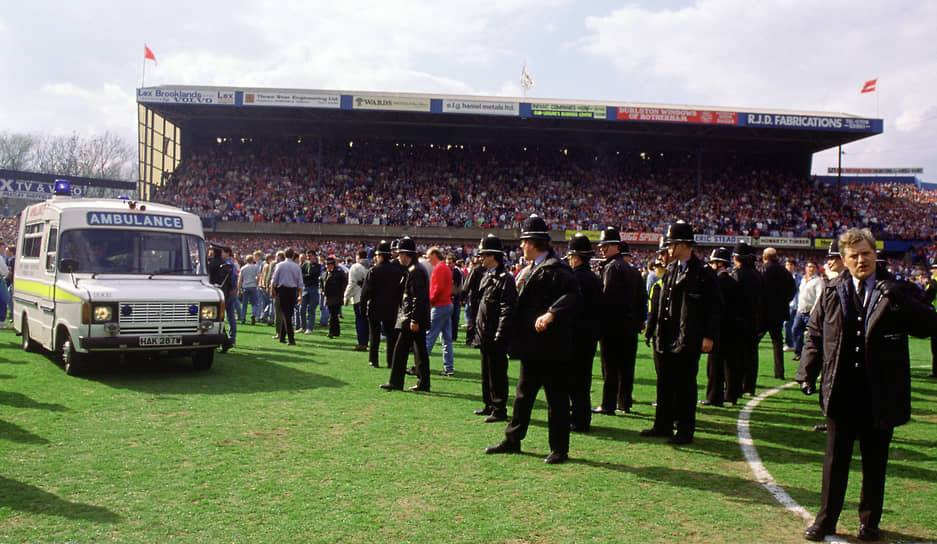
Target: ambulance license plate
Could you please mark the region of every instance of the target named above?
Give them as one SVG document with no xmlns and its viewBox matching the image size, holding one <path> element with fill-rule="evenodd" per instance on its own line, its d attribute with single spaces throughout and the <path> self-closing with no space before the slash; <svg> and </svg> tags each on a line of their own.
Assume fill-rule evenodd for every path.
<svg viewBox="0 0 937 544">
<path fill-rule="evenodd" d="M 139 345 L 148 347 L 153 346 L 167 346 L 182 345 L 182 337 L 178 335 L 151 335 L 149 336 L 143 336 L 139 337 Z"/>
</svg>

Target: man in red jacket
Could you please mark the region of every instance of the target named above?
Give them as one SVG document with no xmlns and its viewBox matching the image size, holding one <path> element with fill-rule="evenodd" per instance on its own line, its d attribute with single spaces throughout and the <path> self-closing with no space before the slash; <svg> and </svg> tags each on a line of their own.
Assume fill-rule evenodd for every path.
<svg viewBox="0 0 937 544">
<path fill-rule="evenodd" d="M 432 269 L 430 281 L 430 303 L 431 307 L 430 328 L 426 338 L 426 352 L 431 353 L 439 335 L 442 334 L 444 368 L 441 375 L 454 376 L 453 344 L 451 324 L 453 308 L 452 299 L 451 301 L 453 283 L 451 270 L 444 261 L 444 257 L 439 247 L 433 247 L 428 250 L 427 256 Z"/>
</svg>

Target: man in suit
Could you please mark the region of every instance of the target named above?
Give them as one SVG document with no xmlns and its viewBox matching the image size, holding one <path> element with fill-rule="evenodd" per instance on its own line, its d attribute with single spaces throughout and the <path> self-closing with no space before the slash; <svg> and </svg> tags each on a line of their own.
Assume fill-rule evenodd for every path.
<svg viewBox="0 0 937 544">
<path fill-rule="evenodd" d="M 392 364 L 393 351 L 397 336 L 395 320 L 402 295 L 402 281 L 405 270 L 390 261 L 391 255 L 391 244 L 383 239 L 377 246 L 375 257 L 375 265 L 368 270 L 361 293 L 361 303 L 369 322 L 369 366 L 379 367 L 379 348 L 382 329 L 386 339 L 386 361 L 389 369 Z"/>
<path fill-rule="evenodd" d="M 398 259 L 405 272 L 402 298 L 398 309 L 395 327 L 399 333 L 394 348 L 391 372 L 389 382 L 379 386 L 386 390 L 402 390 L 406 371 L 406 365 L 411 349 L 414 353 L 415 373 L 418 378 L 417 385 L 410 387 L 411 391 L 430 392 L 429 362 L 426 344 L 426 332 L 430 325 L 429 278 L 424 268 L 417 260 L 419 255 L 414 241 L 408 237 L 403 237 L 397 245 Z"/>
<path fill-rule="evenodd" d="M 544 460 L 548 464 L 562 463 L 568 459 L 569 429 L 568 365 L 572 355 L 572 326 L 579 313 L 581 294 L 572 270 L 559 257 L 550 246 L 550 235 L 544 220 L 535 214 L 524 221 L 520 238 L 527 266 L 517 275 L 518 301 L 515 311 L 512 338 L 509 347 L 509 355 L 521 361 L 512 418 L 505 431 L 505 439 L 498 444 L 485 449 L 486 454 L 518 453 L 528 428 L 535 399 L 540 387 L 544 388 L 548 405 L 548 427 L 551 452 Z"/>
<path fill-rule="evenodd" d="M 678 445 L 691 443 L 694 437 L 697 400 L 697 378 L 700 354 L 712 351 L 719 328 L 722 302 L 714 271 L 705 265 L 692 251 L 695 243 L 693 229 L 688 223 L 678 221 L 669 225 L 666 237 L 670 262 L 664 275 L 653 335 L 655 349 L 659 358 L 659 397 L 653 427 L 642 431 L 640 436 L 651 437 L 656 436 L 669 437 L 668 443 Z M 676 435 L 672 432 L 676 420 Z"/>
<path fill-rule="evenodd" d="M 731 254 L 727 248 L 721 247 L 712 251 L 708 262 L 716 274 L 717 283 L 723 300 L 723 310 L 719 333 L 714 343 L 714 347 L 707 357 L 707 377 L 706 398 L 700 401 L 701 405 L 723 406 L 725 401 L 731 404 L 736 403 L 740 393 L 738 389 L 739 380 L 735 377 L 738 371 L 738 348 L 737 333 L 739 322 L 741 300 L 738 282 L 732 276 L 728 267 Z"/>
<path fill-rule="evenodd" d="M 344 294 L 348 281 L 348 277 L 344 270 L 337 264 L 334 256 L 329 256 L 326 260 L 326 272 L 321 282 L 326 304 L 329 310 L 329 329 L 328 338 L 339 337 L 341 328 L 339 320 Z"/>
<path fill-rule="evenodd" d="M 762 257 L 764 265 L 763 272 L 763 279 L 764 293 L 763 298 L 765 327 L 772 340 L 774 363 L 774 377 L 778 379 L 784 379 L 784 366 L 783 349 L 784 345 L 783 330 L 783 325 L 790 317 L 790 303 L 796 292 L 797 288 L 791 273 L 780 264 L 777 252 L 774 248 L 769 247 L 764 249 Z"/>
<path fill-rule="evenodd" d="M 910 375 L 908 335 L 929 336 L 937 332 L 937 316 L 907 282 L 892 280 L 887 272 L 876 272 L 875 239 L 867 229 L 851 229 L 839 237 L 839 250 L 847 269 L 825 286 L 809 319 L 803 352 L 796 378 L 805 394 L 813 394 L 818 375 L 822 375 L 820 404 L 826 418 L 827 442 L 823 465 L 820 512 L 803 536 L 808 540 L 821 541 L 835 530 L 844 502 L 854 442 L 859 440 L 863 475 L 859 506 L 859 540 L 879 541 L 888 451 L 894 428 L 910 420 Z"/>
</svg>

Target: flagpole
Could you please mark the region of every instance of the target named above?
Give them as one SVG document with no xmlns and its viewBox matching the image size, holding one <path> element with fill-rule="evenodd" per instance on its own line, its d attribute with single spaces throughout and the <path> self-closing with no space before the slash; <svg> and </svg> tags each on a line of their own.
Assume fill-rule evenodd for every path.
<svg viewBox="0 0 937 544">
<path fill-rule="evenodd" d="M 144 54 L 142 71 L 141 84 L 141 88 L 145 87 L 145 73 L 146 59 L 146 55 Z M 145 52 L 147 47 L 145 43 Z"/>
</svg>

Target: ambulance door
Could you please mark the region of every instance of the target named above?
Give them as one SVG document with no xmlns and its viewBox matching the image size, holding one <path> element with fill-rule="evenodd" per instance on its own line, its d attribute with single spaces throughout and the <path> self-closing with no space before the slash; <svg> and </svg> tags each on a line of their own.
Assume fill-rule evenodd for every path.
<svg viewBox="0 0 937 544">
<path fill-rule="evenodd" d="M 41 322 L 33 334 L 34 338 L 50 350 L 54 347 L 52 336 L 55 321 L 56 271 L 57 264 L 56 260 L 58 237 L 58 224 L 51 221 L 47 226 L 44 247 L 45 251 L 40 263 L 39 272 L 41 283 L 48 285 L 48 296 L 39 299 L 39 309 L 42 314 Z"/>
</svg>

